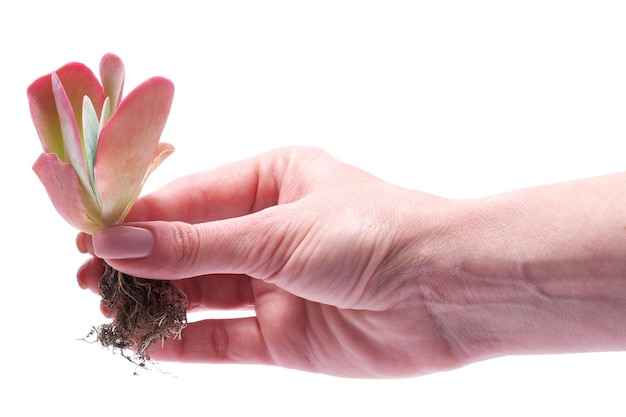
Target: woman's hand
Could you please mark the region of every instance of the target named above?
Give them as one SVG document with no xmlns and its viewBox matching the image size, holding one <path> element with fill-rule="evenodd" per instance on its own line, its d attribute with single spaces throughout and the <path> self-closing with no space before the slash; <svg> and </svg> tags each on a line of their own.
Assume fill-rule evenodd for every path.
<svg viewBox="0 0 626 417">
<path fill-rule="evenodd" d="M 477 360 L 511 354 L 575 352 L 626 349 L 626 200 L 626 173 L 537 187 L 474 200 L 454 201 L 390 185 L 319 150 L 308 148 L 288 148 L 180 179 L 138 201 L 127 219 L 129 223 L 78 237 L 78 248 L 95 256 L 78 271 L 79 284 L 96 290 L 103 259 L 118 270 L 141 277 L 173 280 L 188 296 L 191 310 L 254 308 L 254 316 L 234 319 L 210 319 L 188 324 L 179 340 L 170 340 L 150 351 L 153 359 L 204 362 L 261 363 L 335 375 L 358 377 L 388 377 L 411 376 L 457 367 Z"/>
<path fill-rule="evenodd" d="M 150 357 L 162 360 L 213 362 L 261 363 L 344 376 L 382 377 L 415 375 L 458 366 L 460 361 L 452 355 L 447 340 L 421 300 L 418 276 L 428 271 L 429 265 L 420 262 L 420 251 L 436 234 L 438 213 L 445 200 L 393 186 L 333 158 L 318 149 L 292 148 L 274 151 L 255 158 L 182 178 L 137 202 L 125 225 L 102 230 L 92 236 L 79 234 L 78 247 L 95 255 L 79 272 L 80 285 L 96 290 L 102 269 L 100 257 L 123 272 L 142 277 L 175 280 L 187 295 L 192 310 L 254 308 L 255 317 L 224 320 L 205 320 L 187 325 L 180 340 L 167 340 L 163 347 L 154 347 Z"/>
</svg>

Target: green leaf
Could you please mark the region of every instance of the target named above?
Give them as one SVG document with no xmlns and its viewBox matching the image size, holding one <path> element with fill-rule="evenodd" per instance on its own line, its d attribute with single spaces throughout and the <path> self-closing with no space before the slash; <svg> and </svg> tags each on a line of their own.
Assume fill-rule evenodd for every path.
<svg viewBox="0 0 626 417">
<path fill-rule="evenodd" d="M 112 107 L 111 102 L 109 97 L 107 96 L 104 101 L 101 114 L 100 125 L 100 129 L 101 131 L 105 123 L 109 120 L 112 115 L 114 110 Z"/>
<path fill-rule="evenodd" d="M 85 163 L 87 174 L 93 193 L 99 205 L 100 203 L 100 199 L 98 190 L 96 184 L 94 169 L 96 158 L 98 140 L 101 128 L 96 111 L 92 102 L 87 95 L 83 98 L 82 121 L 83 134 L 82 137 L 83 144 L 83 152 L 85 156 Z"/>
</svg>

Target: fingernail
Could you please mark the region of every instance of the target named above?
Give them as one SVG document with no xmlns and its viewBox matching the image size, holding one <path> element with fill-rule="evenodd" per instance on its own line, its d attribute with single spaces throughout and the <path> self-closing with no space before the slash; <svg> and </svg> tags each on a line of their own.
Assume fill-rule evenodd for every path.
<svg viewBox="0 0 626 417">
<path fill-rule="evenodd" d="M 115 226 L 94 232 L 92 242 L 95 255 L 101 258 L 110 259 L 129 259 L 142 258 L 147 256 L 151 253 L 154 246 L 154 238 L 151 231 L 143 228 L 131 226 Z"/>
</svg>

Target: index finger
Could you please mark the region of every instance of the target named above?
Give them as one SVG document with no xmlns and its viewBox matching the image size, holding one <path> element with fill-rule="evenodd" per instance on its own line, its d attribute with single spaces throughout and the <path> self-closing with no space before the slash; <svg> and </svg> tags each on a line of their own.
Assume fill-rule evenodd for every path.
<svg viewBox="0 0 626 417">
<path fill-rule="evenodd" d="M 180 221 L 192 224 L 200 223 L 245 215 L 276 204 L 278 192 L 275 179 L 269 178 L 261 172 L 263 164 L 256 158 L 251 158 L 201 172 L 188 175 L 176 179 L 159 189 L 138 199 L 134 204 L 124 222 L 157 221 Z M 94 254 L 90 235 L 79 231 L 76 240 L 77 249 L 82 253 Z"/>
<path fill-rule="evenodd" d="M 231 163 L 212 169 L 178 178 L 165 186 L 137 200 L 126 219 L 128 222 L 161 220 L 168 221 L 181 221 L 193 224 L 239 216 L 252 213 L 277 204 L 282 172 L 278 169 L 281 151 L 274 151 L 252 158 Z"/>
<path fill-rule="evenodd" d="M 151 193 L 139 198 L 134 205 L 124 222 L 165 221 L 177 221 L 194 224 L 237 217 L 257 212 L 271 206 L 296 200 L 307 190 L 307 183 L 320 178 L 313 178 L 302 171 L 303 167 L 322 160 L 328 160 L 328 154 L 317 148 L 301 147 L 290 147 L 273 150 L 259 156 L 231 163 L 202 172 L 184 176 Z M 81 232 L 76 239 L 79 251 L 94 254 L 87 235 Z M 326 167 L 315 174 L 323 173 Z"/>
</svg>

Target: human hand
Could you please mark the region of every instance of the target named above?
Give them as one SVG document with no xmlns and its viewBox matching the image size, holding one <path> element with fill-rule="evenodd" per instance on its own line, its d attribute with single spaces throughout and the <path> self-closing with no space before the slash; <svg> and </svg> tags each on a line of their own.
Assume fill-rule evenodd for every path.
<svg viewBox="0 0 626 417">
<path fill-rule="evenodd" d="M 419 277 L 428 274 L 430 266 L 422 254 L 445 223 L 435 220 L 443 216 L 446 200 L 387 184 L 371 175 L 335 159 L 317 149 L 287 147 L 247 160 L 182 178 L 138 200 L 124 225 L 101 230 L 92 235 L 80 234 L 77 239 L 79 250 L 95 255 L 78 272 L 80 286 L 96 291 L 102 268 L 101 258 L 117 269 L 136 276 L 172 280 L 189 296 L 189 310 L 254 308 L 255 316 L 235 319 L 209 319 L 187 324 L 180 340 L 169 339 L 149 352 L 153 359 L 192 362 L 260 363 L 349 377 L 395 377 L 417 375 L 462 365 L 466 358 L 453 354 L 445 335 L 421 298 Z"/>
<path fill-rule="evenodd" d="M 313 148 L 287 148 L 181 179 L 137 201 L 125 225 L 101 230 L 90 236 L 81 233 L 76 241 L 80 250 L 95 255 L 78 272 L 79 285 L 96 290 L 104 258 L 112 267 L 135 276 L 173 280 L 188 296 L 190 310 L 254 308 L 255 316 L 235 319 L 210 319 L 188 324 L 179 340 L 169 339 L 149 352 L 154 359 L 199 362 L 262 363 L 336 375 L 358 377 L 388 377 L 411 376 L 457 367 L 482 359 L 510 354 L 577 352 L 626 349 L 626 290 L 625 188 L 626 172 L 532 188 L 471 200 L 449 200 L 393 186 Z"/>
</svg>

